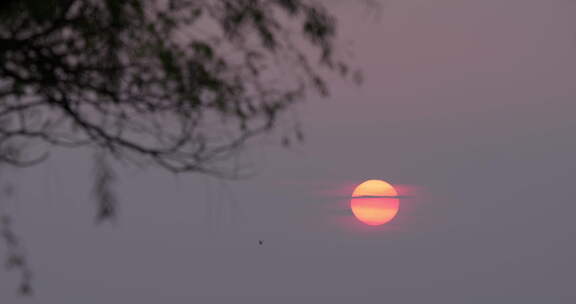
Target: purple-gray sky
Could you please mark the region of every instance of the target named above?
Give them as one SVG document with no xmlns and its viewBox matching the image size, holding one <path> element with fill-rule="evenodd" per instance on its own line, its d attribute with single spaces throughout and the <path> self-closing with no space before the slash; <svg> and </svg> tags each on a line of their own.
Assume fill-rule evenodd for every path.
<svg viewBox="0 0 576 304">
<path fill-rule="evenodd" d="M 206 303 L 221 301 L 241 303 L 283 303 L 279 296 L 322 297 L 311 300 L 315 303 L 346 303 L 366 296 L 371 302 L 420 303 L 573 303 L 576 299 L 576 220 L 576 160 L 576 2 L 567 0 L 387 0 L 377 15 L 352 1 L 335 1 L 334 11 L 340 17 L 343 42 L 353 41 L 356 63 L 365 70 L 365 84 L 360 87 L 337 81 L 330 99 L 311 98 L 297 113 L 306 130 L 307 144 L 288 150 L 263 143 L 248 152 L 260 174 L 242 182 L 224 183 L 199 176 L 174 177 L 157 170 L 124 169 L 118 190 L 122 198 L 121 216 L 117 224 L 94 227 L 90 193 L 90 153 L 54 153 L 50 161 L 31 169 L 9 173 L 20 192 L 8 206 L 28 249 L 35 276 L 36 297 L 20 299 L 15 295 L 16 275 L 0 271 L 0 303 Z M 401 211 L 390 229 L 360 230 L 341 223 L 347 219 L 338 209 L 342 202 L 336 191 L 369 178 L 381 178 L 395 184 L 416 185 L 420 198 L 401 202 Z M 240 299 L 202 298 L 212 296 L 246 296 Z M 290 298 L 282 300 L 289 304 L 301 298 Z"/>
</svg>

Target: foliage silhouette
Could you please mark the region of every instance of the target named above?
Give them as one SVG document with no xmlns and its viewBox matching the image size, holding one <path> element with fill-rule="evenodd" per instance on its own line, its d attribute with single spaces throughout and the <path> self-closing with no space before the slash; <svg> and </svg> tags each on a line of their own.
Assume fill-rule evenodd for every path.
<svg viewBox="0 0 576 304">
<path fill-rule="evenodd" d="M 312 1 L 292 0 L 259 1 L 255 0 L 171 0 L 167 1 L 25 0 L 3 2 L 0 6 L 0 120 L 0 144 L 25 144 L 38 143 L 71 147 L 86 145 L 97 147 L 116 157 L 148 160 L 173 172 L 198 172 L 228 177 L 237 173 L 234 168 L 222 166 L 248 138 L 272 128 L 280 112 L 303 97 L 306 90 L 311 88 L 327 95 L 327 87 L 318 67 L 345 74 L 349 71 L 345 64 L 335 59 L 333 48 L 335 33 L 334 19 L 319 4 Z M 18 165 L 27 165 L 43 158 L 3 153 L 2 161 Z M 318 62 L 311 63 L 312 54 L 317 55 Z M 293 26 L 300 32 L 294 35 Z"/>
<path fill-rule="evenodd" d="M 332 74 L 359 78 L 335 52 L 336 20 L 318 0 L 5 0 L 0 3 L 0 165 L 29 166 L 45 160 L 51 147 L 90 147 L 96 151 L 94 195 L 98 204 L 97 219 L 101 221 L 114 217 L 116 201 L 111 185 L 114 177 L 108 158 L 139 164 L 151 164 L 175 173 L 192 172 L 230 178 L 241 176 L 242 171 L 234 157 L 250 138 L 275 129 L 282 114 L 311 90 L 325 96 L 329 93 L 326 76 Z M 302 133 L 296 123 L 281 139 L 284 144 L 302 140 Z M 5 243 L 10 248 L 12 234 L 8 217 L 4 217 L 2 227 Z"/>
<path fill-rule="evenodd" d="M 97 149 L 99 154 L 140 164 L 153 164 L 174 172 L 192 172 L 209 174 L 221 177 L 235 177 L 243 173 L 233 158 L 248 139 L 274 128 L 280 114 L 311 90 L 327 95 L 326 73 L 335 72 L 343 76 L 349 75 L 349 67 L 334 54 L 334 42 L 336 31 L 335 20 L 320 3 L 313 0 L 126 0 L 11 0 L 0 3 L 0 152 L 0 162 L 21 166 L 32 165 L 46 158 L 49 146 L 79 147 L 87 146 Z M 302 133 L 297 124 L 281 140 L 286 145 L 302 139 Z"/>
</svg>

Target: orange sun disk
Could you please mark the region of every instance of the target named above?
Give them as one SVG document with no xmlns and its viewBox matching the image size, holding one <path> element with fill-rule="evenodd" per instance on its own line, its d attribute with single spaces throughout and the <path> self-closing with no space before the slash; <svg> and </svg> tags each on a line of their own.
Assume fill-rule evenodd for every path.
<svg viewBox="0 0 576 304">
<path fill-rule="evenodd" d="M 362 222 L 369 225 L 376 226 L 384 224 L 388 222 L 394 218 L 398 212 L 399 208 L 399 204 L 398 193 L 391 184 L 381 180 L 367 180 L 355 188 L 350 202 L 352 211 L 356 218 Z"/>
</svg>

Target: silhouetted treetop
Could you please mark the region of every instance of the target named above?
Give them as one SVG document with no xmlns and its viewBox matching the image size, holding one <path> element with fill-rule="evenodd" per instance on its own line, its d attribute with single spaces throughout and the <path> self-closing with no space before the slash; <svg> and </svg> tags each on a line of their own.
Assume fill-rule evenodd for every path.
<svg viewBox="0 0 576 304">
<path fill-rule="evenodd" d="M 174 172 L 197 172 L 226 176 L 235 174 L 234 163 L 227 161 L 249 138 L 273 128 L 280 113 L 299 100 L 311 89 L 326 96 L 328 89 L 323 77 L 331 71 L 343 76 L 348 73 L 348 66 L 337 59 L 334 51 L 335 21 L 320 2 L 313 0 L 3 0 L 0 4 L 0 161 L 18 165 L 26 165 L 42 159 L 44 151 L 51 145 L 94 147 L 116 157 L 139 162 L 151 162 Z M 300 137 L 299 129 L 292 136 Z"/>
<path fill-rule="evenodd" d="M 132 163 L 157 165 L 173 172 L 195 172 L 233 178 L 240 172 L 233 156 L 251 137 L 275 129 L 281 114 L 311 91 L 327 96 L 326 76 L 333 74 L 344 76 L 350 75 L 348 66 L 335 53 L 336 21 L 319 0 L 1 0 L 0 5 L 0 168 L 4 165 L 28 166 L 43 160 L 52 146 L 87 147 L 95 149 L 94 188 L 98 222 L 115 216 L 117 199 L 112 185 L 116 177 L 108 158 L 122 159 Z M 32 273 L 22 245 L 12 227 L 10 214 L 0 209 L 0 242 L 5 245 L 7 266 L 21 274 L 20 293 L 31 294 Z M 295 123 L 282 135 L 284 144 L 303 138 Z"/>
</svg>

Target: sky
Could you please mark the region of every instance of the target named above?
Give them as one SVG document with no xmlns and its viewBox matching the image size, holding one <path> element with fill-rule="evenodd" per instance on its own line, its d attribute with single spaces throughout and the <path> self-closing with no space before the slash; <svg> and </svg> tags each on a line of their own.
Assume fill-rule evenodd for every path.
<svg viewBox="0 0 576 304">
<path fill-rule="evenodd" d="M 272 143 L 272 138 L 263 138 L 247 152 L 259 174 L 243 181 L 225 182 L 203 176 L 174 176 L 155 169 L 119 168 L 120 218 L 111 225 L 95 226 L 93 204 L 90 199 L 91 164 L 89 151 L 53 153 L 50 160 L 33 168 L 9 172 L 19 193 L 8 205 L 16 220 L 15 227 L 25 242 L 34 273 L 35 297 L 22 299 L 15 295 L 16 274 L 0 271 L 0 303 L 177 303 L 233 301 L 237 303 L 287 303 L 311 299 L 316 303 L 348 303 L 359 299 L 375 302 L 412 303 L 544 303 L 574 303 L 576 267 L 575 177 L 576 133 L 576 2 L 567 0 L 387 0 L 378 12 L 349 1 L 337 1 L 332 8 L 340 21 L 342 43 L 353 47 L 355 63 L 364 71 L 365 82 L 360 87 L 341 80 L 332 81 L 332 95 L 327 99 L 311 96 L 296 112 L 305 129 L 306 143 L 286 150 Z M 400 211 L 394 221 L 379 228 L 368 228 L 354 220 L 346 205 L 346 198 L 357 183 L 376 177 L 399 186 L 411 198 L 401 199 Z"/>
</svg>

